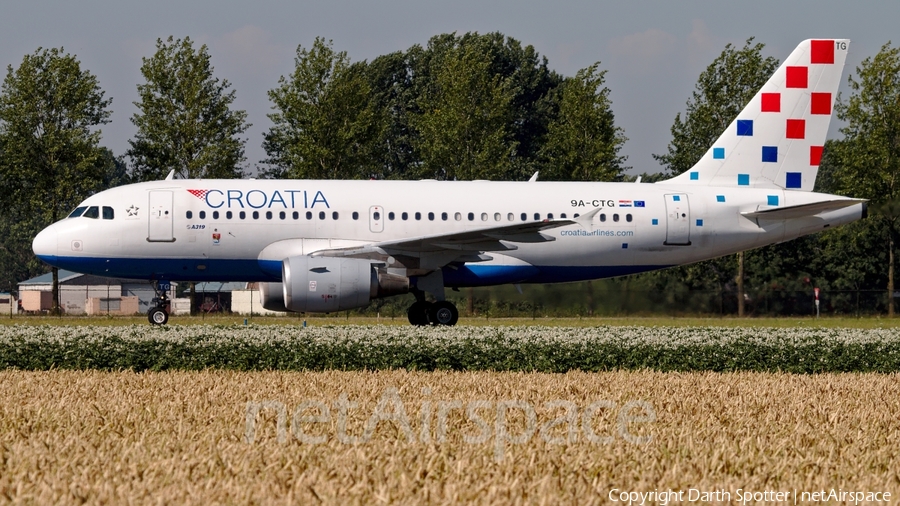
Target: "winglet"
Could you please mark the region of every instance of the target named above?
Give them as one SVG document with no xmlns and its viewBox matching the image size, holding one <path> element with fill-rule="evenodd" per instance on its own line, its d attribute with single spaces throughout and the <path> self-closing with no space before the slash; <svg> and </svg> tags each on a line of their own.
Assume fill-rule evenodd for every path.
<svg viewBox="0 0 900 506">
<path fill-rule="evenodd" d="M 173 180 L 174 178 L 175 173 L 175 169 L 172 169 L 169 173 L 165 179 L 167 181 Z"/>
<path fill-rule="evenodd" d="M 583 227 L 586 228 L 590 227 L 592 221 L 594 216 L 604 209 L 598 207 L 574 219 L 574 221 Z"/>
<path fill-rule="evenodd" d="M 536 182 L 538 178 L 539 171 L 536 171 L 531 177 L 528 182 Z"/>
</svg>

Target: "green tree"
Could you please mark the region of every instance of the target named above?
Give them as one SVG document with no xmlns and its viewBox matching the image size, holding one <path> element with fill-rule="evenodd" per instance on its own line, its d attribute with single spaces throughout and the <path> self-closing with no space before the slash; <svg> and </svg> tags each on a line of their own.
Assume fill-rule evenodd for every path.
<svg viewBox="0 0 900 506">
<path fill-rule="evenodd" d="M 609 97 L 610 89 L 604 86 L 605 71 L 599 71 L 599 62 L 579 71 L 575 77 L 566 79 L 556 91 L 559 95 L 559 112 L 549 125 L 546 138 L 540 150 L 540 156 L 543 161 L 541 179 L 552 180 L 613 181 L 621 180 L 625 158 L 619 154 L 626 139 L 621 128 L 616 127 Z"/>
<path fill-rule="evenodd" d="M 0 184 L 4 206 L 3 234 L 5 255 L 15 275 L 33 272 L 38 265 L 30 251 L 30 239 L 41 228 L 62 218 L 76 204 L 100 187 L 108 167 L 103 148 L 99 147 L 101 132 L 97 127 L 109 122 L 111 99 L 105 99 L 96 77 L 82 68 L 76 57 L 56 48 L 48 49 L 39 48 L 32 54 L 26 55 L 18 68 L 9 67 L 0 92 L 0 145 L 3 159 L 0 163 Z M 59 309 L 58 270 L 53 268 L 53 303 L 55 311 Z"/>
<path fill-rule="evenodd" d="M 703 155 L 777 69 L 780 61 L 773 57 L 762 57 L 763 44 L 755 43 L 751 37 L 740 50 L 728 43 L 720 55 L 700 74 L 691 98 L 687 103 L 684 115 L 678 113 L 671 128 L 672 140 L 668 147 L 668 153 L 653 155 L 666 169 L 671 176 L 675 176 L 691 168 Z"/>
<path fill-rule="evenodd" d="M 351 64 L 345 52 L 335 52 L 330 41 L 326 43 L 323 38 L 317 37 L 309 50 L 298 45 L 294 72 L 286 79 L 283 75 L 279 80 L 279 87 L 268 92 L 275 111 L 268 116 L 274 124 L 264 136 L 264 147 L 269 158 L 264 162 L 271 166 L 264 173 L 267 177 L 329 179 L 352 179 L 372 176 L 371 147 L 382 123 L 378 120 L 377 111 L 370 103 L 370 92 L 365 63 Z"/>
<path fill-rule="evenodd" d="M 171 36 L 165 41 L 157 39 L 155 55 L 142 59 L 141 72 L 147 82 L 138 86 L 140 101 L 134 103 L 140 111 L 130 120 L 139 128 L 126 155 L 131 159 L 135 180 L 162 180 L 172 169 L 181 178 L 238 178 L 243 176 L 244 148 L 246 140 L 239 137 L 249 128 L 245 111 L 230 109 L 236 97 L 228 81 L 215 78 L 206 44 L 195 50 L 190 38 L 174 40 Z"/>
<path fill-rule="evenodd" d="M 847 101 L 839 100 L 835 108 L 837 117 L 847 124 L 840 130 L 844 136 L 842 140 L 829 143 L 825 156 L 835 167 L 830 179 L 837 193 L 870 200 L 872 226 L 883 229 L 883 242 L 887 250 L 888 313 L 894 315 L 893 293 L 895 288 L 895 250 L 900 222 L 900 48 L 894 48 L 888 41 L 875 57 L 866 58 L 856 70 L 857 76 L 848 76 L 851 94 Z"/>
<path fill-rule="evenodd" d="M 422 160 L 422 175 L 437 179 L 503 179 L 510 171 L 516 144 L 508 127 L 513 116 L 512 109 L 513 90 L 508 79 L 490 72 L 490 61 L 483 58 L 483 53 L 474 45 L 465 45 L 443 54 L 431 84 L 419 95 L 417 103 L 421 113 L 413 117 L 413 125 L 418 131 L 417 147 Z"/>
</svg>

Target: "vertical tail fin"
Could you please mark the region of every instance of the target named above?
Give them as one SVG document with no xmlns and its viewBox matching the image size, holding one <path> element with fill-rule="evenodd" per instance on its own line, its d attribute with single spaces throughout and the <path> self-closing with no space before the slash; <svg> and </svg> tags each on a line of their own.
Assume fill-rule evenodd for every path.
<svg viewBox="0 0 900 506">
<path fill-rule="evenodd" d="M 802 41 L 695 166 L 686 172 L 665 182 L 726 187 L 780 188 L 794 190 L 811 191 L 814 185 L 849 44 L 847 39 L 825 39 Z"/>
</svg>

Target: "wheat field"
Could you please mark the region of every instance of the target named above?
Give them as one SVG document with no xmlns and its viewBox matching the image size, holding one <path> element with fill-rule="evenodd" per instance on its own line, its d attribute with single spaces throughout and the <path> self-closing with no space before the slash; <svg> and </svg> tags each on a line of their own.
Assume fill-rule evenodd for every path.
<svg viewBox="0 0 900 506">
<path fill-rule="evenodd" d="M 173 372 L 26 371 L 4 370 L 0 378 L 0 502 L 25 503 L 163 504 L 422 503 L 609 504 L 611 492 L 683 490 L 728 491 L 730 502 L 738 502 L 738 491 L 844 490 L 900 493 L 900 374 L 659 373 L 650 371 L 558 374 L 475 372 L 237 372 L 233 371 Z M 346 424 L 338 412 L 343 401 L 358 404 L 347 409 Z M 278 428 L 278 406 L 285 406 L 285 424 Z M 365 441 L 367 422 L 374 428 Z M 535 408 L 531 421 L 525 405 Z"/>
</svg>

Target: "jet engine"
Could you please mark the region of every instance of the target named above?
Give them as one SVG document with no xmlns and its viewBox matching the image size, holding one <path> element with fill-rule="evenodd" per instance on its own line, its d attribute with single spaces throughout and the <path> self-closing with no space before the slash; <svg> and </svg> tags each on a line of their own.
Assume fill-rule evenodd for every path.
<svg viewBox="0 0 900 506">
<path fill-rule="evenodd" d="M 282 283 L 266 283 L 264 282 L 259 284 L 260 301 L 263 308 L 267 310 L 274 311 L 283 312 L 287 311 L 284 301 L 284 292 Z"/>
<path fill-rule="evenodd" d="M 367 306 L 371 299 L 409 292 L 409 279 L 405 276 L 389 273 L 382 265 L 369 260 L 349 258 L 296 256 L 285 259 L 282 266 L 283 302 L 287 310 L 298 312 L 331 312 Z"/>
</svg>

